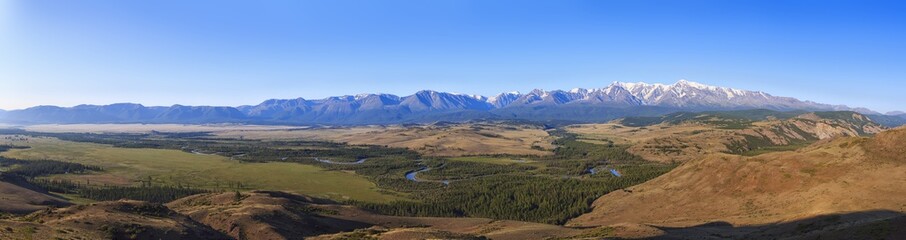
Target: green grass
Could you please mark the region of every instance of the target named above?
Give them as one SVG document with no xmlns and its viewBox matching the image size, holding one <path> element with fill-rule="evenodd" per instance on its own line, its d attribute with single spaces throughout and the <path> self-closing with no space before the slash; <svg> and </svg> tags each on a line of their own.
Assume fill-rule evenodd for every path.
<svg viewBox="0 0 906 240">
<path fill-rule="evenodd" d="M 118 148 L 107 145 L 64 141 L 47 138 L 34 139 L 26 144 L 33 148 L 13 150 L 3 153 L 3 156 L 28 160 L 41 159 L 50 159 L 75 162 L 104 168 L 104 172 L 92 176 L 68 175 L 57 175 L 53 177 L 74 179 L 92 179 L 92 184 L 109 183 L 107 184 L 131 185 L 138 181 L 150 179 L 156 184 L 174 185 L 179 184 L 194 187 L 212 189 L 227 189 L 236 188 L 236 183 L 241 183 L 241 189 L 278 190 L 329 198 L 337 200 L 355 200 L 371 202 L 385 202 L 401 199 L 394 195 L 382 193 L 376 185 L 363 177 L 352 173 L 341 171 L 330 171 L 316 166 L 293 163 L 244 163 L 220 156 L 195 154 L 174 150 L 131 148 Z"/>
</svg>

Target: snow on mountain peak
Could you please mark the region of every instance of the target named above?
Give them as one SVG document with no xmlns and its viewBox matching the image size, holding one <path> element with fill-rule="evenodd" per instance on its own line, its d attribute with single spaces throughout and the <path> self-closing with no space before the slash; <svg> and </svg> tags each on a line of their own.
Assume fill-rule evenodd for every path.
<svg viewBox="0 0 906 240">
<path fill-rule="evenodd" d="M 714 91 L 718 89 L 719 87 L 708 85 L 703 84 L 686 80 L 687 79 L 681 79 L 674 84 L 673 85 L 674 87 L 681 86 L 686 86 L 698 89 L 709 90 Z"/>
<path fill-rule="evenodd" d="M 827 105 L 781 97 L 777 97 L 758 91 L 749 91 L 708 85 L 683 79 L 671 84 L 637 82 L 633 83 L 616 81 L 603 88 L 574 88 L 568 91 L 557 90 L 547 91 L 540 89 L 535 89 L 525 95 L 517 91 L 503 93 L 489 97 L 458 93 L 423 90 L 414 94 L 419 100 L 435 107 L 461 104 L 481 108 L 485 106 L 492 108 L 502 108 L 512 106 L 539 105 L 554 105 L 575 103 L 635 106 L 657 106 L 675 108 L 704 109 L 725 109 L 758 108 L 786 110 L 791 109 L 833 109 Z M 387 94 L 359 94 L 354 96 L 354 101 L 364 101 L 376 96 L 389 103 L 400 101 L 405 98 Z M 344 99 L 351 100 L 352 96 L 343 96 L 314 101 L 319 102 Z M 839 109 L 850 109 L 845 106 Z"/>
<path fill-rule="evenodd" d="M 366 93 L 363 93 L 355 95 L 355 100 L 360 100 L 370 96 L 374 95 L 376 94 Z"/>
</svg>

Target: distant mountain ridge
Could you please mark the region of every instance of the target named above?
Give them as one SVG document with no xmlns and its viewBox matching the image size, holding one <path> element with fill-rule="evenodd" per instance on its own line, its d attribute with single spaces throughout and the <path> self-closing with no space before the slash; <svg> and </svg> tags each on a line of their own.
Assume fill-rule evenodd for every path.
<svg viewBox="0 0 906 240">
<path fill-rule="evenodd" d="M 682 111 L 715 111 L 757 109 L 784 111 L 802 110 L 807 111 L 855 111 L 865 114 L 882 115 L 868 109 L 818 103 L 787 97 L 778 97 L 759 91 L 751 91 L 705 85 L 685 80 L 681 80 L 673 84 L 656 84 L 615 82 L 604 88 L 592 89 L 575 88 L 569 91 L 558 90 L 548 91 L 537 89 L 525 94 L 517 92 L 504 93 L 491 97 L 424 90 L 404 97 L 388 94 L 365 94 L 341 96 L 310 100 L 301 98 L 291 99 L 271 99 L 254 106 L 222 107 L 212 106 L 192 106 L 148 107 L 138 104 L 125 103 L 106 105 L 81 105 L 69 108 L 50 106 L 39 106 L 26 109 L 0 112 L 0 122 L 27 124 L 52 123 L 242 123 L 291 124 L 385 124 L 440 121 L 457 121 L 477 119 L 523 119 L 527 120 L 606 121 L 629 116 L 653 116 Z M 891 117 L 893 122 L 902 117 Z"/>
</svg>

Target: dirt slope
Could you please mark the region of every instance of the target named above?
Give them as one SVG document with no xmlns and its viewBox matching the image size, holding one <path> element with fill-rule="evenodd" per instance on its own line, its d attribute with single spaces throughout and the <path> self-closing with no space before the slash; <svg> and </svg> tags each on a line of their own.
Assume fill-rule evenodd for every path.
<svg viewBox="0 0 906 240">
<path fill-rule="evenodd" d="M 873 138 L 846 137 L 824 140 L 806 148 L 793 152 L 779 152 L 750 157 L 722 154 L 716 154 L 687 162 L 671 172 L 653 180 L 629 189 L 608 194 L 595 201 L 593 211 L 570 221 L 567 226 L 600 226 L 621 223 L 641 223 L 662 226 L 687 227 L 718 221 L 735 226 L 789 222 L 829 214 L 852 213 L 883 210 L 898 214 L 906 212 L 906 159 L 902 145 L 906 140 L 906 128 L 879 133 Z"/>
</svg>

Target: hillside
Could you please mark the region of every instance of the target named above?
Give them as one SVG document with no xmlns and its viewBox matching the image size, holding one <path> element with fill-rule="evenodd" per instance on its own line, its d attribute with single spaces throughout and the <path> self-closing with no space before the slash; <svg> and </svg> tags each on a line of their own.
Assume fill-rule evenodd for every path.
<svg viewBox="0 0 906 240">
<path fill-rule="evenodd" d="M 312 206 L 316 204 L 323 204 L 328 202 L 307 197 L 276 192 L 253 192 L 244 194 L 228 193 L 191 196 L 171 202 L 167 206 L 196 220 L 227 234 L 236 239 L 247 239 L 253 236 L 257 239 L 292 239 L 296 237 L 308 237 L 321 234 L 334 233 L 369 227 L 370 225 L 355 221 L 349 221 L 318 215 L 328 211 Z"/>
<path fill-rule="evenodd" d="M 450 218 L 400 217 L 375 214 L 351 206 L 338 204 L 330 201 L 281 192 L 256 191 L 237 194 L 233 192 L 206 194 L 191 196 L 162 205 L 130 200 L 109 201 L 36 212 L 31 214 L 0 220 L 0 239 L 32 239 L 36 237 L 69 239 L 73 238 L 104 239 L 301 239 L 333 239 L 341 237 L 369 236 L 384 239 L 417 239 L 434 238 L 477 239 L 482 236 L 498 239 L 531 239 L 567 237 L 579 234 L 584 231 L 545 224 L 476 218 Z"/>
<path fill-rule="evenodd" d="M 819 140 L 840 136 L 867 136 L 881 131 L 885 128 L 871 121 L 870 117 L 854 112 L 814 112 L 810 113 L 792 112 L 778 112 L 763 110 L 753 111 L 682 113 L 671 114 L 655 118 L 626 118 L 607 124 L 591 124 L 572 126 L 567 130 L 578 134 L 587 141 L 598 142 L 611 142 L 631 144 L 630 151 L 647 159 L 667 162 L 672 161 L 687 161 L 706 154 L 723 153 L 754 155 L 775 151 L 793 150 Z"/>
<path fill-rule="evenodd" d="M 277 192 L 249 192 L 238 195 L 234 193 L 210 194 L 192 196 L 166 204 L 172 209 L 228 234 L 238 240 L 251 235 L 256 239 L 295 239 L 300 236 L 309 237 L 325 234 L 324 239 L 351 234 L 357 229 L 368 229 L 369 235 L 393 235 L 403 231 L 411 232 L 415 228 L 421 233 L 395 239 L 419 239 L 437 234 L 467 238 L 481 235 L 497 239 L 514 239 L 560 237 L 575 235 L 582 231 L 551 225 L 512 221 L 499 221 L 477 218 L 431 218 L 387 216 L 371 213 L 357 208 L 303 196 Z"/>
<path fill-rule="evenodd" d="M 41 211 L 24 216 L 0 220 L 0 238 L 5 239 L 146 239 L 150 240 L 159 239 L 226 239 L 225 235 L 168 209 L 162 205 L 130 200 L 102 202 L 87 205 L 81 205 L 64 208 Z"/>
<path fill-rule="evenodd" d="M 568 226 L 599 226 L 630 222 L 682 228 L 698 227 L 699 231 L 709 231 L 700 224 L 719 221 L 738 226 L 782 223 L 832 214 L 846 214 L 841 217 L 831 217 L 830 223 L 799 226 L 801 234 L 821 234 L 836 229 L 858 226 L 862 223 L 893 221 L 901 222 L 906 208 L 901 196 L 906 196 L 906 159 L 900 144 L 906 141 L 906 128 L 880 132 L 873 138 L 847 137 L 827 139 L 794 152 L 779 152 L 750 157 L 725 154 L 715 154 L 689 161 L 672 171 L 653 180 L 628 189 L 608 194 L 595 201 L 593 211 L 570 221 Z M 727 233 L 736 238 L 758 236 L 756 232 L 739 231 Z M 881 231 L 882 235 L 891 232 Z M 884 212 L 867 213 L 880 210 Z"/>
<path fill-rule="evenodd" d="M 0 173 L 0 213 L 9 213 L 20 214 L 32 212 L 50 207 L 62 207 L 71 205 L 69 202 L 56 196 L 51 195 L 30 184 L 20 177 L 6 174 Z"/>
</svg>

